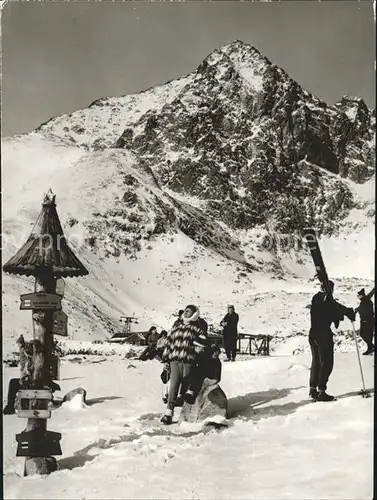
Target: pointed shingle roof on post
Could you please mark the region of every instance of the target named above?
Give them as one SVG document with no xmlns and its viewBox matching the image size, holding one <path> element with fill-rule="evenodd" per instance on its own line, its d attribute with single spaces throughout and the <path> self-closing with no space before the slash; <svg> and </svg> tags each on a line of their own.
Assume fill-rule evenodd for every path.
<svg viewBox="0 0 377 500">
<path fill-rule="evenodd" d="M 45 196 L 42 205 L 42 209 L 27 241 L 22 247 L 3 267 L 3 271 L 13 274 L 32 276 L 38 276 L 43 272 L 48 271 L 55 277 L 66 277 L 83 276 L 88 274 L 87 270 L 67 244 L 59 218 L 57 213 L 55 200 L 56 196 L 50 190 Z"/>
</svg>

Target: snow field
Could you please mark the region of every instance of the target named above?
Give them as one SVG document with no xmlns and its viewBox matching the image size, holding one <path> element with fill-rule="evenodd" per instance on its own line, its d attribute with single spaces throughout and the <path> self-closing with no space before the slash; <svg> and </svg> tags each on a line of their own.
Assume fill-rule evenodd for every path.
<svg viewBox="0 0 377 500">
<path fill-rule="evenodd" d="M 360 376 L 355 353 L 336 354 L 334 371 L 330 379 L 329 392 L 339 396 L 338 401 L 331 403 L 311 403 L 308 398 L 308 372 L 310 357 L 306 355 L 260 358 L 223 365 L 222 387 L 229 398 L 229 427 L 224 430 L 199 430 L 188 427 L 162 427 L 157 420 L 164 410 L 161 400 L 160 363 L 106 358 L 103 362 L 92 363 L 87 359 L 79 363 L 63 361 L 61 380 L 62 395 L 80 385 L 88 391 L 88 407 L 73 412 L 67 404 L 54 411 L 47 428 L 62 433 L 63 456 L 59 458 L 60 470 L 44 478 L 34 477 L 22 478 L 23 458 L 16 458 L 15 433 L 20 432 L 26 422 L 14 416 L 4 416 L 4 465 L 6 498 L 177 498 L 181 499 L 272 498 L 372 498 L 373 397 L 364 399 L 357 395 L 360 385 Z M 367 388 L 373 388 L 373 357 L 363 358 Z M 10 377 L 16 375 L 18 369 L 5 369 L 4 389 Z"/>
</svg>

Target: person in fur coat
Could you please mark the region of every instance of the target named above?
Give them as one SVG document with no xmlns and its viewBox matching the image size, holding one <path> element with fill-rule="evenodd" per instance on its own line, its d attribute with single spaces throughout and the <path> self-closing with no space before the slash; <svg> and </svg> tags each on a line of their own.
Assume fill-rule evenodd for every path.
<svg viewBox="0 0 377 500">
<path fill-rule="evenodd" d="M 175 406 L 182 406 L 183 402 L 183 396 L 187 390 L 188 380 L 188 376 L 196 354 L 194 346 L 194 342 L 199 336 L 203 335 L 207 336 L 208 325 L 200 316 L 199 307 L 192 305 L 188 305 L 185 309 L 180 321 L 174 324 L 167 337 L 167 343 L 163 353 L 163 360 L 168 366 L 170 373 L 170 383 L 167 407 L 165 414 L 160 421 L 167 425 L 171 424 Z"/>
</svg>

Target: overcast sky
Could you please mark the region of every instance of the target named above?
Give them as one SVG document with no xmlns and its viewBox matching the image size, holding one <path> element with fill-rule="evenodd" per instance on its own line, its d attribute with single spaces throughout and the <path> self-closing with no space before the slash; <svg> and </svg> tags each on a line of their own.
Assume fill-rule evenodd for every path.
<svg viewBox="0 0 377 500">
<path fill-rule="evenodd" d="M 250 2 L 213 2 L 194 1 L 172 3 L 150 2 L 35 2 L 9 2 L 2 12 L 2 56 L 3 60 L 2 103 L 3 136 L 30 131 L 51 117 L 85 107 L 96 98 L 133 93 L 181 76 L 195 69 L 208 54 L 218 47 L 235 39 L 239 39 L 256 47 L 267 57 L 286 71 L 305 88 L 331 103 L 337 102 L 344 94 L 361 96 L 371 108 L 375 106 L 374 51 L 374 25 L 372 3 L 355 1 L 254 3 Z"/>
</svg>

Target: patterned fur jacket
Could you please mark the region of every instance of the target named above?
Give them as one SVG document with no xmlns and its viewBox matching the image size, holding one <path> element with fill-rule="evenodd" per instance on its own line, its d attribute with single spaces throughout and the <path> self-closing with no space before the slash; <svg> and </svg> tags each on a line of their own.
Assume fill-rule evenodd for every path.
<svg viewBox="0 0 377 500">
<path fill-rule="evenodd" d="M 206 321 L 199 317 L 199 310 L 198 307 L 196 311 L 188 320 L 183 318 L 180 322 L 176 321 L 168 334 L 166 346 L 163 353 L 163 361 L 168 362 L 175 361 L 185 363 L 192 363 L 195 357 L 194 340 L 201 335 L 207 336 L 207 331 L 208 327 Z"/>
</svg>

